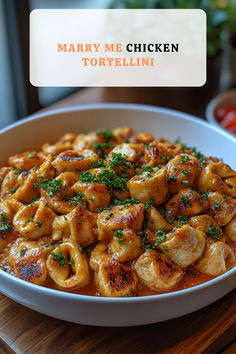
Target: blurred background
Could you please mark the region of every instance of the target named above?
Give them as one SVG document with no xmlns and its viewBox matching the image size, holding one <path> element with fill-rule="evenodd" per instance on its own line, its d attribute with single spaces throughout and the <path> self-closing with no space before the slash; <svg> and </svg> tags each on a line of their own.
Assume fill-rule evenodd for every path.
<svg viewBox="0 0 236 354">
<path fill-rule="evenodd" d="M 174 108 L 204 118 L 206 105 L 216 95 L 236 86 L 236 0 L 99 0 L 0 0 L 0 128 L 37 111 L 50 107 L 57 107 L 79 103 L 116 102 L 142 103 Z M 130 9 L 137 8 L 201 8 L 207 12 L 207 82 L 203 87 L 197 88 L 117 88 L 66 88 L 62 87 L 56 88 L 34 88 L 29 81 L 29 50 L 28 46 L 29 36 L 29 12 L 37 8 L 126 8 Z M 235 108 L 236 106 L 236 94 L 235 96 Z"/>
</svg>

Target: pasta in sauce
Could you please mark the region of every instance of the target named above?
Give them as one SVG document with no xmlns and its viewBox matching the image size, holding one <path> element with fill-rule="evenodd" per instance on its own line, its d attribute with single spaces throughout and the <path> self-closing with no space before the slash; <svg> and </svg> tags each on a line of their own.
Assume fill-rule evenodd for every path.
<svg viewBox="0 0 236 354">
<path fill-rule="evenodd" d="M 41 152 L 29 151 L 11 156 L 8 160 L 8 165 L 0 168 L 0 269 L 29 282 L 46 287 L 87 295 L 117 297 L 151 295 L 184 289 L 207 281 L 224 273 L 235 266 L 236 244 L 236 172 L 217 158 L 204 156 L 194 148 L 190 148 L 179 142 L 173 143 L 164 139 L 156 139 L 147 133 L 135 133 L 129 126 L 111 130 L 100 130 L 77 135 L 66 134 L 53 144 L 44 144 Z"/>
</svg>

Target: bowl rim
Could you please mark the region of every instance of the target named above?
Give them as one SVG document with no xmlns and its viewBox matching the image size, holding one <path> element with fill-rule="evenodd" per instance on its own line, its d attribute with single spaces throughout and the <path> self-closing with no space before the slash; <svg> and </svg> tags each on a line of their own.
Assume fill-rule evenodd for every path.
<svg viewBox="0 0 236 354">
<path fill-rule="evenodd" d="M 149 302 L 172 298 L 178 296 L 184 296 L 185 294 L 198 292 L 216 284 L 230 277 L 234 274 L 236 274 L 236 266 L 225 273 L 204 283 L 188 288 L 167 293 L 162 293 L 154 295 L 135 297 L 109 297 L 85 295 L 68 292 L 49 288 L 31 283 L 16 277 L 0 269 L 0 277 L 7 279 L 16 283 L 21 287 L 22 286 L 42 294 L 50 296 L 55 296 L 62 299 L 68 299 L 86 302 L 111 303 L 124 303 Z M 142 104 L 116 103 L 97 103 L 91 104 L 75 105 L 46 111 L 33 114 L 0 130 L 0 135 L 25 123 L 36 120 L 46 118 L 51 115 L 77 111 L 92 110 L 115 109 L 124 110 L 122 109 L 145 111 L 167 114 L 176 116 L 188 121 L 193 121 L 198 124 L 202 125 L 223 135 L 234 143 L 236 143 L 235 138 L 229 133 L 221 129 L 216 125 L 212 125 L 205 121 L 190 114 L 167 108 Z"/>
</svg>

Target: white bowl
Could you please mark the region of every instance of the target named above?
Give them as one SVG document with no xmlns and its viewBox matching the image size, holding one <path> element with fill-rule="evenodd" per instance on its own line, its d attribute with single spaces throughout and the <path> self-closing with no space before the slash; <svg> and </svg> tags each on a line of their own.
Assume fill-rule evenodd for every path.
<svg viewBox="0 0 236 354">
<path fill-rule="evenodd" d="M 236 107 L 236 89 L 233 89 L 218 95 L 209 102 L 206 108 L 206 112 L 205 112 L 207 120 L 212 124 L 218 126 L 221 130 L 226 131 L 234 137 L 236 138 L 236 135 L 230 132 L 226 129 L 220 125 L 216 118 L 216 114 L 218 110 L 218 109 L 230 106 L 235 107 Z"/>
<path fill-rule="evenodd" d="M 171 110 L 141 105 L 111 104 L 102 104 L 73 107 L 37 114 L 19 122 L 5 129 L 0 132 L 0 166 L 4 163 L 9 155 L 29 149 L 39 149 L 43 142 L 53 142 L 66 132 L 80 132 L 97 129 L 111 128 L 128 125 L 137 131 L 147 131 L 158 137 L 164 137 L 171 140 L 179 138 L 185 143 L 191 146 L 195 146 L 207 155 L 213 155 L 221 157 L 234 168 L 236 168 L 236 160 L 231 151 L 236 151 L 236 141 L 232 136 L 221 130 L 189 115 Z M 208 282 L 189 289 L 158 295 L 133 298 L 110 298 L 86 296 L 63 292 L 42 287 L 26 282 L 10 275 L 0 270 L 0 288 L 1 292 L 20 304 L 50 316 L 77 323 L 101 326 L 126 326 L 139 325 L 158 322 L 181 316 L 199 309 L 219 299 L 235 287 L 236 275 L 236 267 L 222 275 Z"/>
</svg>

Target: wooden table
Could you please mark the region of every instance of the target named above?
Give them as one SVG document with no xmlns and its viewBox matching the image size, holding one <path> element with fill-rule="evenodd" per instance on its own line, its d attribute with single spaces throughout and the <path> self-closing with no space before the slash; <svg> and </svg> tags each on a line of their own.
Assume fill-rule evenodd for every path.
<svg viewBox="0 0 236 354">
<path fill-rule="evenodd" d="M 71 353 L 97 353 L 101 354 L 120 353 L 200 353 L 214 353 L 221 351 L 226 354 L 236 353 L 236 289 L 223 298 L 207 307 L 198 311 L 180 318 L 160 323 L 145 326 L 124 328 L 99 328 L 73 324 L 45 316 L 18 304 L 0 294 L 0 353 L 48 353 L 52 354 Z M 117 88 L 111 89 L 95 88 L 83 90 L 65 99 L 48 109 L 76 104 L 100 102 L 127 102 L 157 104 L 170 107 L 203 116 L 204 108 L 200 103 L 196 101 L 197 110 L 193 105 L 189 104 L 189 100 L 183 96 L 181 101 L 177 100 L 173 89 L 168 90 L 154 89 L 127 89 Z"/>
</svg>

